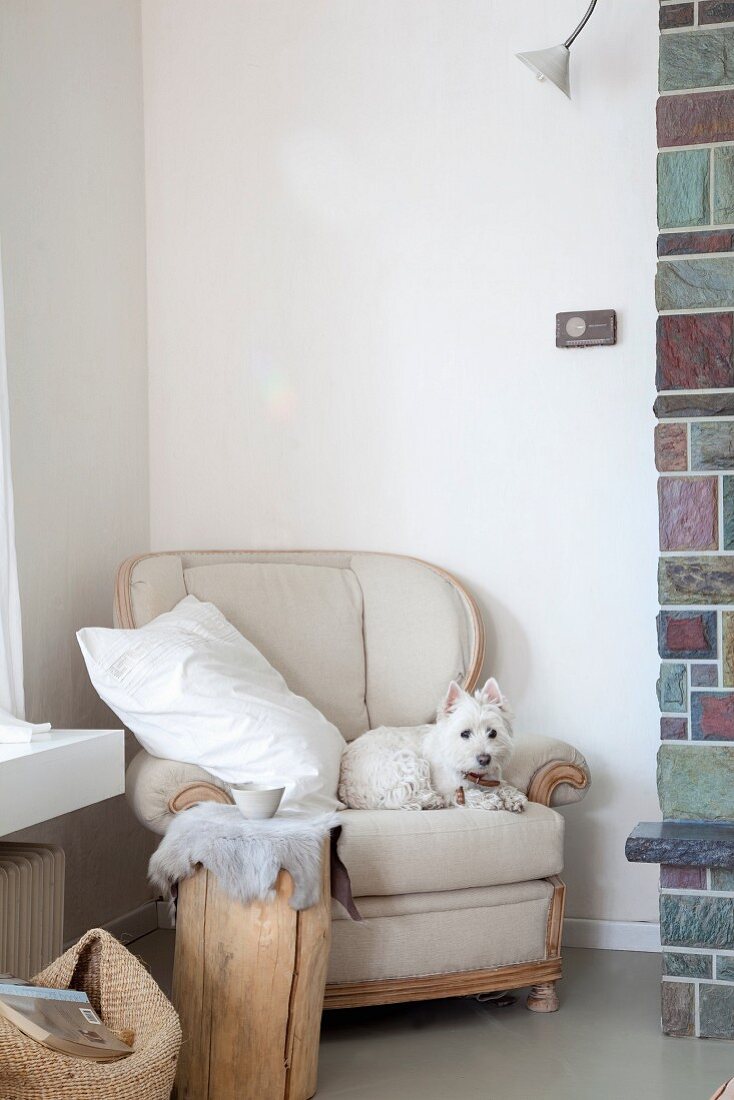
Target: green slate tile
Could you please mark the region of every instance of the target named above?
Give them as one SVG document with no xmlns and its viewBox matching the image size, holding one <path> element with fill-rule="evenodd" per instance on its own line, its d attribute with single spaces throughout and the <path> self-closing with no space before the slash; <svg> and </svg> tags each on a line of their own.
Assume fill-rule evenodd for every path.
<svg viewBox="0 0 734 1100">
<path fill-rule="evenodd" d="M 720 980 L 730 981 L 734 981 L 734 959 L 730 956 L 717 956 L 716 961 L 716 978 Z"/>
<path fill-rule="evenodd" d="M 662 663 L 660 667 L 660 677 L 657 683 L 657 692 L 660 709 L 665 713 L 687 713 L 687 672 L 685 664 L 675 663 Z"/>
<path fill-rule="evenodd" d="M 657 778 L 658 792 L 662 814 L 665 820 L 699 820 L 731 823 L 734 819 L 734 746 L 713 745 L 704 742 L 697 744 L 662 744 L 658 752 Z"/>
<path fill-rule="evenodd" d="M 688 226 L 702 226 L 710 223 L 710 174 L 709 170 L 710 158 L 708 149 L 677 152 L 665 152 L 658 155 L 657 169 L 658 187 L 658 224 L 661 229 Z"/>
<path fill-rule="evenodd" d="M 660 894 L 661 943 L 665 946 L 697 947 L 729 950 L 734 949 L 734 898 L 684 895 Z"/>
<path fill-rule="evenodd" d="M 734 477 L 728 476 L 723 478 L 723 526 L 724 550 L 730 550 L 734 549 Z"/>
<path fill-rule="evenodd" d="M 734 1038 L 734 986 L 709 985 L 702 983 L 699 989 L 699 1035 L 704 1038 L 711 1038 L 730 1039 Z"/>
<path fill-rule="evenodd" d="M 698 471 L 717 471 L 734 469 L 734 423 L 730 421 L 705 421 L 691 425 L 691 469 Z"/>
<path fill-rule="evenodd" d="M 679 952 L 663 952 L 663 974 L 676 977 L 705 978 L 713 978 L 712 956 L 708 955 Z"/>
<path fill-rule="evenodd" d="M 734 893 L 734 871 L 721 868 L 711 868 L 711 889 L 721 891 L 730 891 Z"/>
<path fill-rule="evenodd" d="M 658 309 L 663 310 L 710 308 L 734 308 L 734 256 L 724 256 L 661 261 L 658 265 L 658 273 L 656 283 L 656 297 Z"/>
<path fill-rule="evenodd" d="M 728 224 L 734 222 L 734 146 L 728 146 L 714 149 L 714 194 L 713 221 L 717 224 Z"/>
<path fill-rule="evenodd" d="M 686 89 L 711 88 L 734 83 L 734 28 L 723 28 L 712 30 L 693 30 L 688 33 L 660 36 L 659 84 L 661 93 Z"/>
</svg>

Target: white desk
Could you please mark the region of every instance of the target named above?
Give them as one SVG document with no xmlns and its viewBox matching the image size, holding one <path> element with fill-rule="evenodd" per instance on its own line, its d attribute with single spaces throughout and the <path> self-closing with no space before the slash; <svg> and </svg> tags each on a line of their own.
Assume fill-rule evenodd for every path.
<svg viewBox="0 0 734 1100">
<path fill-rule="evenodd" d="M 28 744 L 0 745 L 0 837 L 13 832 L 124 793 L 124 732 L 120 730 L 99 731 L 75 730 L 54 730 L 43 739 L 35 740 Z"/>
</svg>

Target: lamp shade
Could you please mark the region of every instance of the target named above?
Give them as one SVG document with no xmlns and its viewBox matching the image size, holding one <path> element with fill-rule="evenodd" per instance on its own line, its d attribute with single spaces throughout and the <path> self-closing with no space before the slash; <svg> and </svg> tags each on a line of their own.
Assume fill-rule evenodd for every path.
<svg viewBox="0 0 734 1100">
<path fill-rule="evenodd" d="M 537 51 L 516 54 L 521 61 L 535 73 L 539 80 L 548 79 L 570 99 L 570 53 L 568 48 L 564 43 L 553 47 Z"/>
</svg>

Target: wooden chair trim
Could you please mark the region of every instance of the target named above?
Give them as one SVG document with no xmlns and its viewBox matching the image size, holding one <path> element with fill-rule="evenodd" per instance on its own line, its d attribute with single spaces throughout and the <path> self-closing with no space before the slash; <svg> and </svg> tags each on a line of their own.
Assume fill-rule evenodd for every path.
<svg viewBox="0 0 734 1100">
<path fill-rule="evenodd" d="M 567 784 L 580 791 L 588 786 L 588 774 L 578 765 L 560 761 L 552 761 L 537 769 L 530 782 L 527 794 L 529 801 L 550 806 L 553 793 L 560 784 Z"/>
<path fill-rule="evenodd" d="M 338 553 L 385 557 L 415 562 L 431 570 L 452 585 L 463 598 L 468 608 L 474 631 L 474 642 L 463 685 L 468 692 L 476 687 L 484 661 L 486 640 L 484 626 L 479 608 L 472 594 L 449 572 L 425 560 L 409 555 L 400 555 L 370 551 L 299 550 L 189 550 L 152 552 L 127 558 L 118 569 L 115 586 L 114 605 L 114 619 L 116 626 L 128 629 L 135 628 L 132 606 L 131 591 L 132 575 L 137 563 L 153 557 L 192 555 L 196 554 L 217 555 L 230 555 L 234 554 L 252 556 L 263 554 L 287 554 Z"/>
<path fill-rule="evenodd" d="M 545 938 L 546 959 L 509 965 L 503 967 L 454 973 L 326 985 L 324 1009 L 347 1008 L 469 995 L 505 989 L 515 989 L 554 982 L 562 977 L 561 941 L 565 903 L 566 888 L 559 876 L 552 876 L 546 880 L 553 886 L 553 893 L 550 899 Z"/>
<path fill-rule="evenodd" d="M 476 970 L 457 973 L 425 976 L 410 978 L 388 979 L 326 986 L 324 1009 L 347 1008 L 474 995 L 478 993 L 507 989 L 515 989 L 557 980 L 562 976 L 562 961 L 557 958 L 484 970 Z"/>
<path fill-rule="evenodd" d="M 554 889 L 549 908 L 546 935 L 546 958 L 552 958 L 561 957 L 561 944 L 566 898 L 566 886 L 559 876 L 553 876 L 546 880 L 553 885 Z"/>
<path fill-rule="evenodd" d="M 233 800 L 229 792 L 216 785 L 205 780 L 196 780 L 181 787 L 168 801 L 168 809 L 174 815 L 189 809 L 196 804 L 207 801 L 222 804 L 233 804 Z"/>
<path fill-rule="evenodd" d="M 133 615 L 131 597 L 131 583 L 132 573 L 137 563 L 145 558 L 155 556 L 151 554 L 128 557 L 118 567 L 115 584 L 113 608 L 113 619 L 115 627 L 125 629 L 134 629 L 136 625 Z"/>
</svg>

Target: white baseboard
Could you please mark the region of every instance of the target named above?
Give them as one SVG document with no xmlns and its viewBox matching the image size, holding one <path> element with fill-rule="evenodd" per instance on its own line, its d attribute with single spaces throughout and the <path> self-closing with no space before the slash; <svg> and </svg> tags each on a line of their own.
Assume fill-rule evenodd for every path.
<svg viewBox="0 0 734 1100">
<path fill-rule="evenodd" d="M 566 918 L 564 923 L 563 946 L 573 948 L 586 948 L 660 953 L 660 928 L 658 923 L 596 920 L 582 918 Z"/>
<path fill-rule="evenodd" d="M 128 944 L 158 929 L 159 924 L 156 900 L 151 900 L 135 909 L 105 924 L 105 929 L 113 934 L 124 944 Z"/>
</svg>

